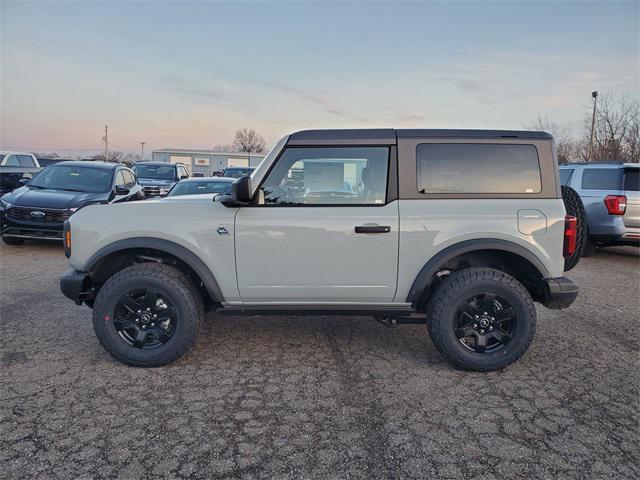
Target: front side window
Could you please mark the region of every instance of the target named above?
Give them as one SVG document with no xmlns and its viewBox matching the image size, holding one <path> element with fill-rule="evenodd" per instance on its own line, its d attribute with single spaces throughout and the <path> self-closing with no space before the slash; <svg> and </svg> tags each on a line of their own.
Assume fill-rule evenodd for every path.
<svg viewBox="0 0 640 480">
<path fill-rule="evenodd" d="M 131 172 L 127 170 L 124 170 L 123 173 L 126 187 L 130 188 L 135 186 L 136 183 L 135 178 Z"/>
<path fill-rule="evenodd" d="M 177 183 L 171 190 L 167 196 L 177 196 L 197 194 L 229 193 L 230 193 L 232 182 L 218 181 L 212 180 L 210 181 L 185 181 Z"/>
<path fill-rule="evenodd" d="M 517 144 L 418 144 L 416 153 L 417 167 L 417 189 L 420 194 L 534 194 L 541 192 L 541 182 L 540 167 L 536 148 L 532 145 Z"/>
<path fill-rule="evenodd" d="M 116 176 L 115 182 L 115 186 L 119 186 L 124 187 L 126 184 L 123 173 L 123 170 L 119 170 Z"/>
<path fill-rule="evenodd" d="M 622 169 L 616 168 L 588 168 L 583 171 L 582 182 L 582 189 L 591 190 L 621 190 L 623 185 L 622 174 L 623 173 Z"/>
<path fill-rule="evenodd" d="M 302 148 L 287 148 L 265 180 L 261 188 L 265 205 L 297 206 L 302 205 L 382 205 L 386 203 L 387 178 L 389 155 L 389 147 L 318 147 Z"/>
</svg>

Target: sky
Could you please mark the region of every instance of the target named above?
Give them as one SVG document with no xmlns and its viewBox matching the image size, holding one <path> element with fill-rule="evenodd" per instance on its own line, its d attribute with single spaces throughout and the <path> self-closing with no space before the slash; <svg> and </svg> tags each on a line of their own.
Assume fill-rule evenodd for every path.
<svg viewBox="0 0 640 480">
<path fill-rule="evenodd" d="M 141 140 L 146 142 L 145 151 L 162 148 L 207 148 L 230 143 L 236 128 L 253 127 L 271 144 L 288 132 L 306 128 L 368 128 L 375 127 L 523 129 L 541 115 L 577 131 L 591 102 L 591 90 L 640 93 L 640 1 L 618 2 L 270 2 L 40 2 L 0 0 L 0 148 L 84 156 L 101 150 L 104 125 L 109 125 L 110 148 L 139 153 Z"/>
</svg>

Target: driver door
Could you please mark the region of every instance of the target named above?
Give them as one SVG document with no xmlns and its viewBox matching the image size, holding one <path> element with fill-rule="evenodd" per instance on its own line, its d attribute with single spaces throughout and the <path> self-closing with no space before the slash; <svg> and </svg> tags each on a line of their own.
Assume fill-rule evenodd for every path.
<svg viewBox="0 0 640 480">
<path fill-rule="evenodd" d="M 388 197 L 388 187 L 390 147 L 289 147 L 283 152 L 259 188 L 257 205 L 239 208 L 235 220 L 237 278 L 240 294 L 244 302 L 284 304 L 356 304 L 391 303 L 396 291 L 399 230 L 398 202 Z"/>
</svg>

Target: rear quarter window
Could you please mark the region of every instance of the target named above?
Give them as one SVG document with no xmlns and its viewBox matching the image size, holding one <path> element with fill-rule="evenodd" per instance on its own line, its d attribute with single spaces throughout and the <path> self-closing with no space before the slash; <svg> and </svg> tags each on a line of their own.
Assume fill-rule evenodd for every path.
<svg viewBox="0 0 640 480">
<path fill-rule="evenodd" d="M 624 191 L 631 191 L 636 192 L 640 191 L 640 168 L 632 168 L 630 169 L 625 169 L 624 178 Z"/>
<path fill-rule="evenodd" d="M 420 194 L 454 194 L 458 193 L 465 194 L 533 194 L 541 192 L 541 178 L 538 154 L 535 146 L 522 144 L 419 144 L 416 151 L 417 169 L 417 187 Z"/>
<path fill-rule="evenodd" d="M 619 168 L 587 168 L 583 171 L 581 188 L 585 190 L 622 190 L 623 180 L 622 174 L 623 170 Z"/>
<path fill-rule="evenodd" d="M 560 180 L 562 185 L 567 185 L 570 181 L 574 171 L 574 169 L 561 169 L 560 172 Z"/>
</svg>

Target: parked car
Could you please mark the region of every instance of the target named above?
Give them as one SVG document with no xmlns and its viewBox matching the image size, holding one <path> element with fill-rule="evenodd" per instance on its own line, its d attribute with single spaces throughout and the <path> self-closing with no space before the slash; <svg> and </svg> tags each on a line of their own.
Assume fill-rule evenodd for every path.
<svg viewBox="0 0 640 480">
<path fill-rule="evenodd" d="M 132 171 L 121 164 L 96 162 L 67 161 L 51 165 L 42 170 L 37 176 L 19 188 L 0 197 L 0 233 L 5 244 L 13 245 L 21 244 L 27 239 L 63 240 L 63 223 L 79 210 L 89 205 L 96 204 L 116 203 L 144 198 L 144 194 Z"/>
<path fill-rule="evenodd" d="M 570 187 L 577 191 L 584 205 L 588 232 L 588 241 L 586 245 L 584 255 L 588 255 L 597 247 L 620 245 L 640 246 L 640 165 L 625 163 L 587 163 L 560 165 L 560 171 L 561 183 Z"/>
<path fill-rule="evenodd" d="M 138 181 L 143 188 L 145 196 L 148 198 L 152 197 L 165 196 L 178 181 L 190 177 L 189 171 L 186 166 L 180 163 L 148 162 L 138 162 L 133 166 L 133 170 L 137 176 Z"/>
<path fill-rule="evenodd" d="M 250 176 L 255 169 L 254 167 L 228 167 L 222 171 L 220 176 L 222 177 L 235 178 L 239 178 L 243 176 Z"/>
<path fill-rule="evenodd" d="M 575 254 L 577 220 L 565 213 L 552 137 L 544 132 L 370 129 L 300 131 L 280 139 L 253 174 L 234 181 L 231 195 L 190 196 L 167 201 L 110 206 L 92 206 L 77 213 L 66 223 L 65 252 L 71 267 L 61 278 L 61 291 L 73 301 L 93 307 L 93 326 L 102 346 L 117 359 L 129 365 L 148 367 L 166 364 L 181 356 L 195 339 L 205 310 L 217 309 L 222 313 L 263 314 L 273 313 L 371 315 L 400 322 L 426 321 L 433 341 L 445 357 L 460 368 L 484 371 L 503 368 L 523 355 L 534 337 L 536 318 L 535 300 L 552 309 L 568 308 L 577 297 L 578 287 L 564 275 L 565 258 Z M 344 182 L 350 185 L 351 194 L 345 195 Z"/>
<path fill-rule="evenodd" d="M 24 181 L 28 181 L 42 169 L 36 157 L 32 154 L 23 152 L 5 152 L 0 152 L 0 196 L 22 186 Z"/>
<path fill-rule="evenodd" d="M 204 172 L 193 172 L 192 175 L 192 177 L 205 177 L 205 176 Z"/>
<path fill-rule="evenodd" d="M 231 191 L 231 186 L 235 180 L 231 178 L 213 177 L 206 177 L 204 178 L 196 177 L 182 180 L 176 183 L 166 196 L 171 197 L 195 194 L 229 194 Z"/>
</svg>

